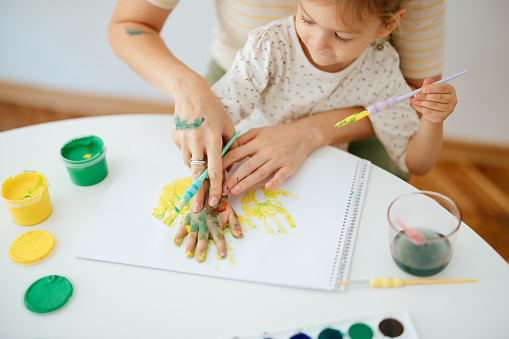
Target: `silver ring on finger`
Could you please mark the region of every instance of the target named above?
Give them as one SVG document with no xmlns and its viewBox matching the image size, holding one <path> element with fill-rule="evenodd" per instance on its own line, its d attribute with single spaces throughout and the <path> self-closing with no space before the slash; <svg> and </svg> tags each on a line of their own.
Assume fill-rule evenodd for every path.
<svg viewBox="0 0 509 339">
<path fill-rule="evenodd" d="M 207 165 L 206 164 L 206 160 L 205 162 L 204 158 L 199 158 L 194 157 L 190 158 L 188 162 L 190 166 L 196 165 L 201 166 Z"/>
</svg>

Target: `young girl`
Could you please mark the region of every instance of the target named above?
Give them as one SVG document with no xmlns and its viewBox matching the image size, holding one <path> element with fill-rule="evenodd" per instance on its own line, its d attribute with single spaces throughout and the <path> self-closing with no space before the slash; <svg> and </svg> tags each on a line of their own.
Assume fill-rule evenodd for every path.
<svg viewBox="0 0 509 339">
<path fill-rule="evenodd" d="M 253 127 L 272 126 L 291 123 L 304 117 L 328 110 L 357 106 L 367 107 L 373 104 L 411 91 L 399 69 L 399 55 L 385 38 L 396 28 L 406 11 L 401 0 L 383 1 L 367 1 L 345 0 L 340 1 L 300 0 L 296 15 L 251 31 L 245 46 L 237 55 L 231 69 L 211 89 L 219 97 L 234 124 L 238 124 L 237 129 L 246 131 Z M 403 172 L 418 174 L 425 174 L 432 168 L 438 157 L 442 142 L 442 123 L 453 110 L 457 101 L 454 89 L 450 84 L 438 84 L 431 86 L 425 86 L 422 93 L 415 96 L 414 108 L 424 115 L 420 121 L 408 102 L 403 102 L 385 112 L 369 117 L 372 127 L 391 158 Z M 263 172 L 263 163 L 253 157 L 247 161 L 236 171 L 235 176 L 224 183 L 224 193 L 240 194 L 245 188 L 241 180 L 256 168 Z M 293 173 L 278 171 L 265 188 L 273 188 Z M 226 166 L 233 155 L 238 162 L 242 147 L 235 150 L 225 158 Z M 310 133 L 333 133 L 333 124 L 319 132 L 310 129 Z M 336 146 L 346 150 L 347 142 Z M 303 162 L 308 154 L 298 155 Z M 432 79 L 427 79 L 425 85 L 432 83 Z M 354 128 L 348 125 L 340 128 Z"/>
<path fill-rule="evenodd" d="M 293 123 L 320 112 L 356 106 L 368 107 L 373 104 L 411 91 L 399 69 L 399 57 L 393 47 L 384 39 L 396 28 L 404 14 L 403 1 L 360 0 L 300 0 L 295 16 L 275 21 L 250 32 L 246 45 L 237 54 L 232 67 L 212 88 L 238 130 L 246 131 L 253 127 L 270 126 Z M 369 117 L 373 130 L 395 163 L 405 172 L 420 174 L 428 172 L 434 165 L 441 149 L 443 122 L 453 111 L 457 101 L 454 88 L 448 84 L 431 84 L 433 79 L 426 79 L 421 93 L 415 95 L 412 106 L 423 115 L 420 120 L 408 102 L 403 102 L 383 112 Z M 223 195 L 231 194 L 236 195 L 255 183 L 243 184 L 243 179 L 254 171 L 263 176 L 271 158 L 263 159 L 257 154 L 244 162 L 224 184 Z M 289 155 L 299 159 L 299 166 L 312 150 L 323 143 L 323 139 L 337 133 L 334 126 L 335 121 L 327 121 L 320 130 L 309 130 L 309 138 L 301 142 L 307 144 L 302 153 Z M 225 166 L 231 165 L 231 160 L 252 156 L 243 146 L 259 132 L 255 129 L 245 135 L 240 147 L 228 153 L 223 160 Z M 274 188 L 297 170 L 289 171 L 281 168 L 265 186 L 268 190 Z M 198 242 L 197 256 L 204 251 L 207 243 L 205 239 Z M 179 242 L 186 232 L 182 225 L 174 242 Z M 186 252 L 194 251 L 195 242 L 187 242 Z M 355 123 L 340 128 L 355 130 Z M 191 219 L 199 220 L 201 212 L 192 215 Z M 340 143 L 338 147 L 346 150 L 347 143 Z"/>
</svg>

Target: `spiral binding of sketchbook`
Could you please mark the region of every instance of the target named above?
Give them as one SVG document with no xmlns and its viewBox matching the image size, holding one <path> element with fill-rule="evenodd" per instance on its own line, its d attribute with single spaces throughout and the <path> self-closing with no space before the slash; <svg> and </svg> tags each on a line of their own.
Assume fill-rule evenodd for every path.
<svg viewBox="0 0 509 339">
<path fill-rule="evenodd" d="M 337 290 L 344 290 L 346 286 L 337 284 L 340 281 L 347 280 L 348 273 L 351 261 L 351 257 L 359 223 L 360 215 L 362 208 L 369 171 L 371 163 L 366 160 L 360 160 L 357 164 L 352 182 L 346 210 L 342 222 L 339 240 L 335 255 L 336 255 L 329 283 L 329 288 Z"/>
</svg>

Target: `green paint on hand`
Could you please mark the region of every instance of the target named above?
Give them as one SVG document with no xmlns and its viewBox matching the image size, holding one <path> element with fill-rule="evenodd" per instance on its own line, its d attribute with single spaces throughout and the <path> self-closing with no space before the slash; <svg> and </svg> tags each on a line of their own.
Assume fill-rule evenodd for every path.
<svg viewBox="0 0 509 339">
<path fill-rule="evenodd" d="M 188 130 L 195 129 L 199 128 L 204 121 L 205 120 L 203 117 L 197 119 L 190 123 L 189 124 L 186 120 L 182 119 L 176 115 L 175 114 L 174 121 L 177 130 Z"/>
</svg>

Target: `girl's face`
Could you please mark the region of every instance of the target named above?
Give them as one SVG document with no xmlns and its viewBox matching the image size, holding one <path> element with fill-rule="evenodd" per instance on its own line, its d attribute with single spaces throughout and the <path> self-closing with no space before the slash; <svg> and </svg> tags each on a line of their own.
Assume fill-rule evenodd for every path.
<svg viewBox="0 0 509 339">
<path fill-rule="evenodd" d="M 368 46 L 376 37 L 381 38 L 391 33 L 383 28 L 380 20 L 377 16 L 367 17 L 362 21 L 347 27 L 344 23 L 338 21 L 334 11 L 330 5 L 318 3 L 313 1 L 300 0 L 295 18 L 296 30 L 302 46 L 307 57 L 318 69 L 329 72 L 337 72 L 345 68 L 361 55 Z"/>
</svg>

